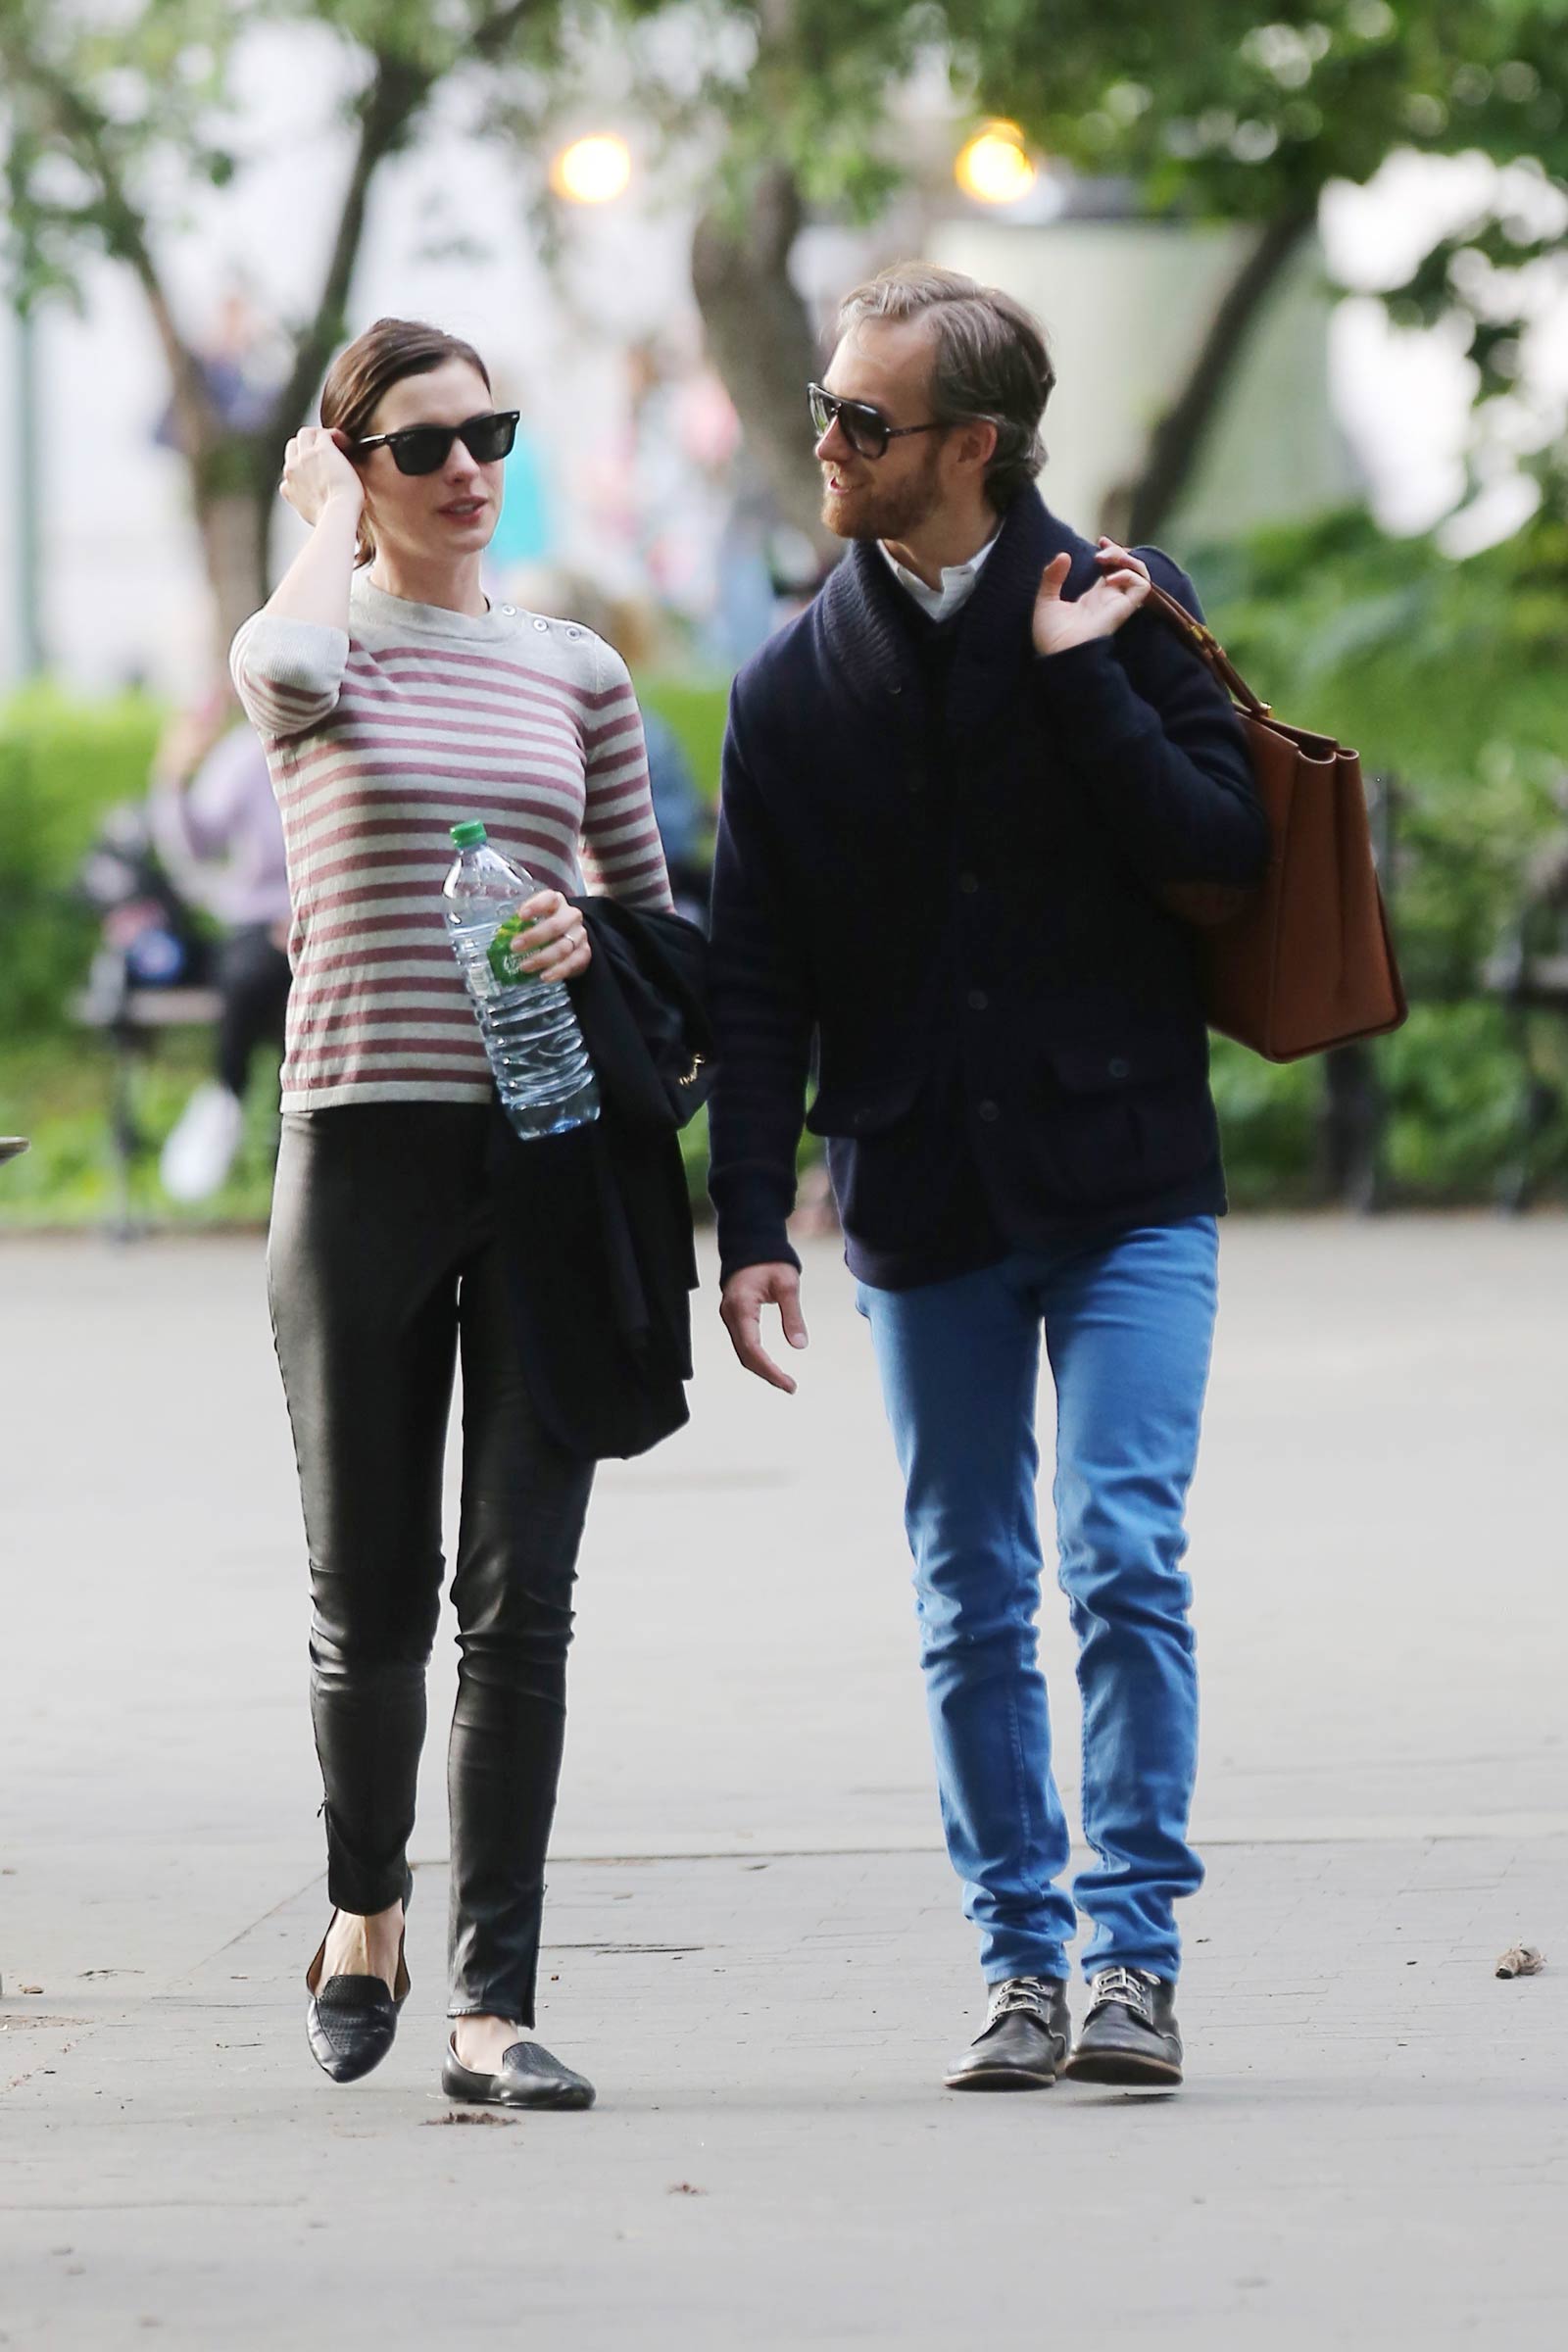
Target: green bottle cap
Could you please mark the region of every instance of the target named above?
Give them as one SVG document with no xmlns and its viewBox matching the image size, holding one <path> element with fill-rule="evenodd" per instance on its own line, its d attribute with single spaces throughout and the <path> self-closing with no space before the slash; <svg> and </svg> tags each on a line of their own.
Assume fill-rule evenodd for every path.
<svg viewBox="0 0 1568 2352">
<path fill-rule="evenodd" d="M 486 827 L 481 821 L 466 821 L 450 828 L 452 842 L 461 849 L 487 841 Z"/>
</svg>

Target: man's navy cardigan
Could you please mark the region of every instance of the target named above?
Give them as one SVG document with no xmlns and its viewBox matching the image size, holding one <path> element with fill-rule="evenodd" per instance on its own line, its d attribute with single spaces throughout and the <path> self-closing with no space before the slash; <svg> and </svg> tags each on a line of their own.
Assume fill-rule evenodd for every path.
<svg viewBox="0 0 1568 2352">
<path fill-rule="evenodd" d="M 808 1125 L 825 1137 L 853 1272 L 892 1289 L 949 1277 L 1074 1233 L 1222 1211 L 1224 1194 L 1192 934 L 1159 900 L 1168 882 L 1252 883 L 1270 849 L 1239 721 L 1203 664 L 1153 615 L 1138 613 L 1112 638 L 1041 659 L 1030 621 L 1043 568 L 1061 550 L 1073 556 L 1065 595 L 1076 598 L 1096 577 L 1094 550 L 1028 491 L 1013 502 L 956 629 L 948 663 L 923 661 L 912 607 L 874 543 L 856 544 L 808 611 L 767 642 L 739 674 L 731 697 L 714 875 L 710 978 L 720 1063 L 711 1108 L 711 1178 L 723 1270 L 795 1258 L 785 1236 L 813 1054 L 820 1078 Z M 1197 613 L 1191 582 L 1165 556 L 1141 549 L 1153 577 Z"/>
</svg>

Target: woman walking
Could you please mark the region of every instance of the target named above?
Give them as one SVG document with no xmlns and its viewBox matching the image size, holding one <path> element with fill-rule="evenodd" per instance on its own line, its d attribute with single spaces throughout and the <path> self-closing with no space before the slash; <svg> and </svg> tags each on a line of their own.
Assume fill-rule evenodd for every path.
<svg viewBox="0 0 1568 2352">
<path fill-rule="evenodd" d="M 451 1738 L 450 2037 L 441 2079 L 451 2096 L 506 2105 L 586 2107 L 593 2087 L 531 2038 L 545 1860 L 562 1756 L 572 1585 L 594 1468 L 552 1437 L 531 1400 L 508 1302 L 504 1243 L 487 1169 L 494 1088 L 479 1034 L 440 920 L 452 824 L 470 817 L 542 886 L 526 906 L 537 975 L 567 981 L 590 964 L 579 850 L 602 889 L 630 907 L 670 906 L 632 686 L 621 660 L 582 627 L 487 603 L 480 581 L 516 416 L 495 412 L 487 370 L 471 346 L 424 325 L 384 318 L 339 356 L 322 389 L 321 423 L 289 443 L 281 491 L 313 532 L 270 600 L 236 635 L 231 666 L 244 707 L 265 740 L 288 843 L 294 969 L 268 1278 L 298 1463 L 313 1583 L 312 1705 L 325 1797 L 331 1923 L 308 1973 L 310 2047 L 334 2081 L 356 2080 L 387 2053 L 409 1982 L 402 1949 L 426 1670 L 441 1597 L 441 1471 L 456 1360 L 465 1389 L 462 1503 L 454 1577 L 461 1672 Z"/>
</svg>

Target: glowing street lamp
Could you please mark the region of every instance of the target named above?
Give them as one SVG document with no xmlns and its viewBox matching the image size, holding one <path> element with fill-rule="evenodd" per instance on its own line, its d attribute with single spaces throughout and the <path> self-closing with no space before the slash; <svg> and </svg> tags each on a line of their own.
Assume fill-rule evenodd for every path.
<svg viewBox="0 0 1568 2352">
<path fill-rule="evenodd" d="M 624 193 L 632 176 L 632 158 L 625 140 L 614 134 L 592 134 L 573 141 L 557 156 L 551 169 L 551 183 L 556 193 L 568 201 L 588 205 L 606 204 Z"/>
<path fill-rule="evenodd" d="M 1020 127 L 1006 121 L 994 121 L 985 124 L 963 147 L 955 163 L 955 175 L 961 190 L 976 201 L 993 205 L 1011 204 L 1027 194 L 1038 177 L 1038 168 L 1027 152 Z"/>
</svg>

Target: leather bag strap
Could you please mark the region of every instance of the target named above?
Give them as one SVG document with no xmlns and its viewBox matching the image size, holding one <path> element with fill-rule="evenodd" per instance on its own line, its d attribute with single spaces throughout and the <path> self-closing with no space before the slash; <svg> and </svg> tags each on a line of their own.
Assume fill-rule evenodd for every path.
<svg viewBox="0 0 1568 2352">
<path fill-rule="evenodd" d="M 1242 677 L 1211 631 L 1163 589 L 1152 584 L 1142 609 L 1155 612 L 1174 629 L 1204 663 L 1239 706 L 1252 717 L 1268 718 L 1271 707 L 1258 698 Z"/>
</svg>

